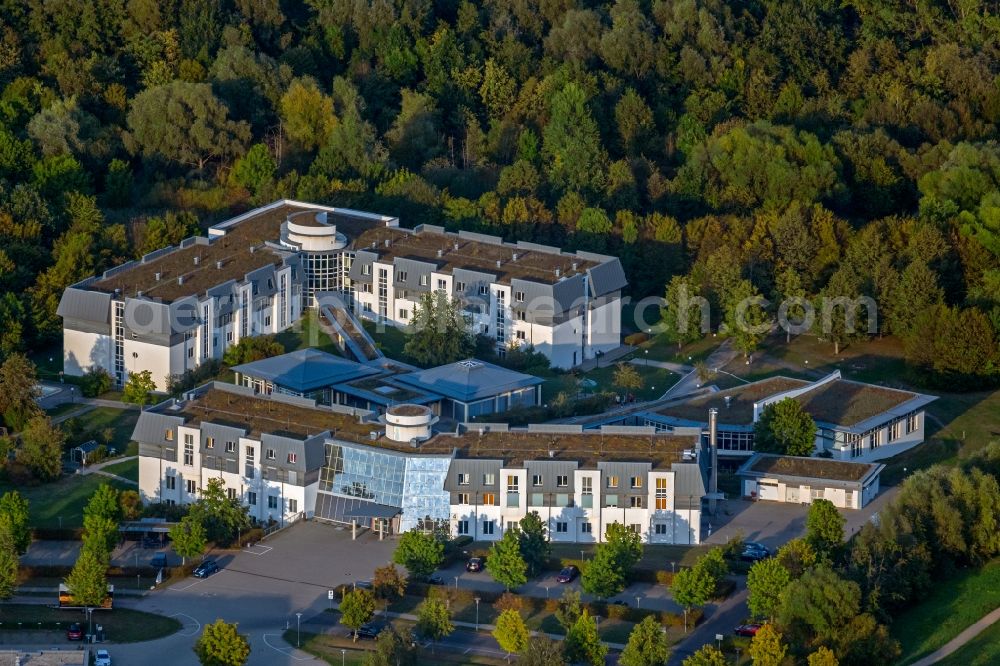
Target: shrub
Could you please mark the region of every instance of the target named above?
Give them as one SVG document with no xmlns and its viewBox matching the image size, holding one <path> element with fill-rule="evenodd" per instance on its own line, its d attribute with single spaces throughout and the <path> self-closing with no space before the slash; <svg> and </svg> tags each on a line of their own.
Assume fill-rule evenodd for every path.
<svg viewBox="0 0 1000 666">
<path fill-rule="evenodd" d="M 525 605 L 522 597 L 505 591 L 494 604 L 494 608 L 499 612 L 510 610 L 521 611 Z"/>
<path fill-rule="evenodd" d="M 559 600 L 555 599 L 547 598 L 544 602 L 543 608 L 545 612 L 554 613 L 558 609 L 559 605 Z"/>
<path fill-rule="evenodd" d="M 630 609 L 628 606 L 616 604 L 607 604 L 607 615 L 610 619 L 623 620 L 627 618 L 630 614 Z"/>
<path fill-rule="evenodd" d="M 656 583 L 661 584 L 666 586 L 670 586 L 673 582 L 674 574 L 672 571 L 658 570 L 655 573 L 655 577 Z"/>
<path fill-rule="evenodd" d="M 637 346 L 649 340 L 649 336 L 643 332 L 639 332 L 628 335 L 624 339 L 624 344 L 630 346 Z"/>
<path fill-rule="evenodd" d="M 102 368 L 96 367 L 88 371 L 79 381 L 82 395 L 86 397 L 95 397 L 104 393 L 110 390 L 112 386 L 112 379 L 109 373 Z"/>
</svg>

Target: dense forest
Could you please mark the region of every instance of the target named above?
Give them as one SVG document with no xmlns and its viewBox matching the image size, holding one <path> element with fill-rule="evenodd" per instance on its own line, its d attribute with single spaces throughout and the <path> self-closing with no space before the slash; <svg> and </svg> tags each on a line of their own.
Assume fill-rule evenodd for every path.
<svg viewBox="0 0 1000 666">
<path fill-rule="evenodd" d="M 406 226 L 428 222 L 622 256 L 636 297 L 687 287 L 724 309 L 737 298 L 869 294 L 880 304 L 879 333 L 901 336 L 912 363 L 940 381 L 978 384 L 998 377 L 1000 320 L 1000 21 L 994 1 L 876 0 L 617 0 L 305 0 L 0 0 L 0 353 L 39 347 L 59 338 L 55 307 L 64 286 L 179 239 L 232 212 L 284 196 L 399 214 Z"/>
</svg>

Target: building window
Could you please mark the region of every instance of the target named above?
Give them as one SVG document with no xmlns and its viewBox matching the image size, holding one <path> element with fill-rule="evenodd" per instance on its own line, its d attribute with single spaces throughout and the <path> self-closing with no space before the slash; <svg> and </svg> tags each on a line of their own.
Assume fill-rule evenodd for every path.
<svg viewBox="0 0 1000 666">
<path fill-rule="evenodd" d="M 248 461 L 253 461 L 255 457 L 255 448 L 252 446 L 245 446 L 245 455 Z"/>
<path fill-rule="evenodd" d="M 895 419 L 890 425 L 890 436 L 889 434 L 890 441 L 896 440 L 902 437 L 903 433 L 903 419 Z"/>
<path fill-rule="evenodd" d="M 188 479 L 185 483 L 186 492 L 189 494 L 193 494 L 197 491 L 196 481 L 192 479 Z"/>
<path fill-rule="evenodd" d="M 232 441 L 226 441 L 226 453 L 236 453 L 236 442 Z"/>
<path fill-rule="evenodd" d="M 607 477 L 607 488 L 618 488 L 619 482 L 619 476 L 612 475 Z"/>
<path fill-rule="evenodd" d="M 237 499 L 237 492 L 235 488 L 227 488 L 227 496 L 229 500 L 234 501 Z"/>
<path fill-rule="evenodd" d="M 487 521 L 484 521 L 483 526 L 483 535 L 494 535 L 494 529 L 495 523 L 491 520 Z"/>
<path fill-rule="evenodd" d="M 593 481 L 592 477 L 587 476 L 581 478 L 581 506 L 584 508 L 593 508 L 593 489 L 592 487 Z"/>
<path fill-rule="evenodd" d="M 640 534 L 641 532 L 641 528 L 640 524 L 629 524 L 628 527 L 629 530 L 636 534 Z"/>
<path fill-rule="evenodd" d="M 266 327 L 270 327 L 271 323 L 271 318 L 269 315 L 264 317 L 264 326 Z"/>
<path fill-rule="evenodd" d="M 399 282 L 406 282 L 407 278 L 407 272 L 405 271 L 400 271 L 396 273 L 396 281 Z"/>
<path fill-rule="evenodd" d="M 848 438 L 851 448 L 851 457 L 857 457 L 863 454 L 863 437 L 858 434 L 848 434 Z"/>
<path fill-rule="evenodd" d="M 207 437 L 205 443 L 206 448 L 209 449 L 213 449 L 214 447 L 214 438 L 212 437 Z"/>
<path fill-rule="evenodd" d="M 296 464 L 297 462 L 297 453 L 290 453 L 292 452 L 288 453 L 287 460 L 288 464 Z"/>
<path fill-rule="evenodd" d="M 580 528 L 580 532 L 584 534 L 592 534 L 592 524 L 586 521 L 581 523 Z"/>
<path fill-rule="evenodd" d="M 455 284 L 455 288 L 456 292 L 463 293 L 466 289 L 466 283 L 462 281 L 457 281 Z"/>
<path fill-rule="evenodd" d="M 470 505 L 470 493 L 457 493 L 457 500 L 456 504 L 461 505 Z"/>
<path fill-rule="evenodd" d="M 567 533 L 568 529 L 568 523 L 563 521 L 556 521 L 556 532 L 561 534 Z"/>
<path fill-rule="evenodd" d="M 479 295 L 484 296 L 488 295 L 489 291 L 488 290 L 488 285 L 482 283 L 479 287 Z"/>
<path fill-rule="evenodd" d="M 437 290 L 444 292 L 447 288 L 447 284 L 446 280 L 442 279 L 438 279 L 437 282 Z"/>
<path fill-rule="evenodd" d="M 398 319 L 405 320 L 409 319 L 409 313 L 407 309 L 400 309 L 399 311 L 399 315 Z"/>
<path fill-rule="evenodd" d="M 880 428 L 874 431 L 871 438 L 871 448 L 875 449 L 879 447 L 883 444 L 884 433 L 885 431 Z"/>
<path fill-rule="evenodd" d="M 643 486 L 643 480 L 641 476 L 636 476 L 631 478 L 631 489 L 641 489 Z"/>
<path fill-rule="evenodd" d="M 184 447 L 184 454 L 183 461 L 185 466 L 193 466 L 193 442 L 185 442 Z"/>
<path fill-rule="evenodd" d="M 278 497 L 272 495 L 268 497 L 268 509 L 278 509 Z"/>
<path fill-rule="evenodd" d="M 667 478 L 657 478 L 655 482 L 655 506 L 656 510 L 667 510 Z"/>
<path fill-rule="evenodd" d="M 631 508 L 643 508 L 643 496 L 630 496 L 630 504 Z"/>
<path fill-rule="evenodd" d="M 555 506 L 560 507 L 570 507 L 573 505 L 573 501 L 570 495 L 566 493 L 560 493 L 556 495 L 556 501 Z"/>
<path fill-rule="evenodd" d="M 514 475 L 507 475 L 507 493 L 519 493 L 519 478 Z"/>
<path fill-rule="evenodd" d="M 399 299 L 406 299 L 408 298 L 407 291 L 405 290 L 397 290 L 396 293 L 396 298 Z"/>
<path fill-rule="evenodd" d="M 522 321 L 526 321 L 526 310 L 515 310 L 514 313 L 516 320 Z"/>
<path fill-rule="evenodd" d="M 193 358 L 194 356 L 194 348 L 192 347 L 188 349 L 188 358 Z"/>
<path fill-rule="evenodd" d="M 609 508 L 618 508 L 618 494 L 605 494 L 605 506 Z"/>
<path fill-rule="evenodd" d="M 173 441 L 173 431 L 170 429 L 166 429 L 164 435 L 164 439 L 167 441 Z"/>
<path fill-rule="evenodd" d="M 506 524 L 506 531 L 510 531 L 518 528 L 519 522 L 515 520 L 508 520 Z"/>
<path fill-rule="evenodd" d="M 288 499 L 288 509 L 290 513 L 298 513 L 297 499 Z"/>
<path fill-rule="evenodd" d="M 491 492 L 483 493 L 482 504 L 487 505 L 493 506 L 497 505 L 496 494 Z"/>
<path fill-rule="evenodd" d="M 525 331 L 521 330 L 517 330 L 516 333 L 516 339 L 520 340 L 521 341 L 525 341 L 526 339 L 526 335 Z"/>
<path fill-rule="evenodd" d="M 457 480 L 458 485 L 470 485 L 470 475 L 467 473 L 459 473 Z"/>
<path fill-rule="evenodd" d="M 364 264 L 362 267 L 362 272 L 361 270 L 362 275 L 367 276 L 371 275 L 371 272 L 372 268 L 371 264 Z"/>
<path fill-rule="evenodd" d="M 543 484 L 543 479 L 542 475 L 533 475 L 532 480 L 532 485 L 537 487 L 538 486 L 542 486 Z"/>
<path fill-rule="evenodd" d="M 457 523 L 457 535 L 469 535 L 469 520 L 459 520 Z"/>
<path fill-rule="evenodd" d="M 429 284 L 429 276 L 427 275 L 421 275 L 419 279 L 419 285 L 422 286 L 428 286 Z"/>
<path fill-rule="evenodd" d="M 914 432 L 920 428 L 920 415 L 916 413 L 912 413 L 906 417 L 906 433 L 908 434 Z"/>
<path fill-rule="evenodd" d="M 249 491 L 247 497 L 247 501 L 250 506 L 257 506 L 257 493 L 253 491 Z"/>
<path fill-rule="evenodd" d="M 531 493 L 530 500 L 530 506 L 537 506 L 539 507 L 544 506 L 544 493 Z"/>
<path fill-rule="evenodd" d="M 667 524 L 658 523 L 654 525 L 654 534 L 662 536 L 662 535 L 666 535 L 667 531 Z"/>
<path fill-rule="evenodd" d="M 525 293 L 522 291 L 515 291 L 514 295 L 514 299 L 516 303 L 517 302 L 521 303 L 525 301 Z"/>
<path fill-rule="evenodd" d="M 495 485 L 495 475 L 492 473 L 487 473 L 483 475 L 483 485 L 490 486 Z"/>
<path fill-rule="evenodd" d="M 568 475 L 557 475 L 557 487 L 568 487 Z"/>
<path fill-rule="evenodd" d="M 276 458 L 276 454 L 274 449 L 267 449 L 266 457 L 270 460 L 274 460 Z"/>
<path fill-rule="evenodd" d="M 810 488 L 810 496 L 812 500 L 822 499 L 824 496 L 824 488 Z"/>
<path fill-rule="evenodd" d="M 165 485 L 168 490 L 176 490 L 176 476 L 169 475 L 165 477 Z"/>
</svg>

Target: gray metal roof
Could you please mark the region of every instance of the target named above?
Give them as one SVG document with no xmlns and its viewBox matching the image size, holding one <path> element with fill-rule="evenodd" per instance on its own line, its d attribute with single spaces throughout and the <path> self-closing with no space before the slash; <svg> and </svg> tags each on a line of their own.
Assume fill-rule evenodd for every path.
<svg viewBox="0 0 1000 666">
<path fill-rule="evenodd" d="M 707 494 L 704 473 L 700 465 L 696 463 L 673 463 L 671 468 L 675 473 L 675 507 L 679 509 L 700 508 L 701 499 Z"/>
<path fill-rule="evenodd" d="M 398 376 L 397 381 L 462 402 L 469 402 L 494 396 L 517 389 L 539 385 L 544 381 L 533 376 L 511 370 L 492 364 L 474 359 L 468 359 L 463 361 Z"/>
<path fill-rule="evenodd" d="M 132 434 L 132 440 L 143 443 L 170 446 L 176 446 L 177 434 L 177 428 L 185 423 L 183 417 L 149 411 L 142 411 Z M 167 439 L 166 432 L 171 432 L 171 438 Z"/>
<path fill-rule="evenodd" d="M 628 282 L 623 268 L 620 261 L 616 258 L 610 261 L 607 261 L 589 269 L 588 272 L 590 276 L 591 289 L 594 296 L 599 296 L 623 289 L 627 286 Z"/>
<path fill-rule="evenodd" d="M 110 311 L 111 294 L 70 287 L 64 291 L 57 309 L 57 315 L 66 319 L 71 319 L 110 324 L 111 309 Z"/>
<path fill-rule="evenodd" d="M 352 361 L 312 348 L 307 348 L 282 355 L 240 365 L 231 368 L 236 372 L 258 379 L 265 380 L 297 392 L 307 392 L 337 384 L 381 373 L 378 369 Z"/>
</svg>

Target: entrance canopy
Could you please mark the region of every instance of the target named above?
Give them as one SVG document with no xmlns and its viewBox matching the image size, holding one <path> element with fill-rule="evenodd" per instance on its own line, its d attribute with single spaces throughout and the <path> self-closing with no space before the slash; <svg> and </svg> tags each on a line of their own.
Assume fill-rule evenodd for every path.
<svg viewBox="0 0 1000 666">
<path fill-rule="evenodd" d="M 372 503 L 363 503 L 346 510 L 343 514 L 344 517 L 350 519 L 365 518 L 390 519 L 401 513 L 401 508 L 382 504 Z"/>
</svg>

